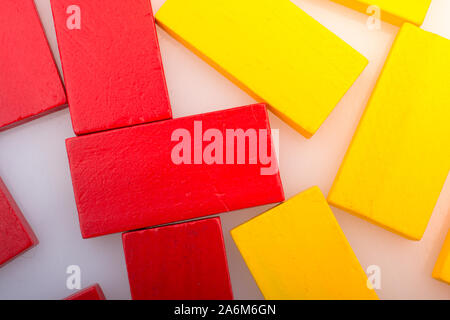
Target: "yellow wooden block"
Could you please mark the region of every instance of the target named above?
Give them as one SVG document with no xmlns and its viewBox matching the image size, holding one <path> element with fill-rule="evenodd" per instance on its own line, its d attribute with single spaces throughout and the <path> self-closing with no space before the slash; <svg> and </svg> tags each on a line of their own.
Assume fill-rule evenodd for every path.
<svg viewBox="0 0 450 320">
<path fill-rule="evenodd" d="M 235 242 L 265 298 L 273 299 L 377 299 L 376 292 L 368 287 L 366 274 L 360 265 L 319 188 L 314 187 L 301 193 L 284 203 L 232 230 L 231 234 Z"/>
<path fill-rule="evenodd" d="M 450 284 L 450 231 L 449 231 L 445 240 L 444 245 L 441 251 L 438 259 L 434 268 L 432 276 L 436 279 L 440 280 L 449 284 Z"/>
<path fill-rule="evenodd" d="M 450 169 L 450 94 L 449 86 L 450 64 L 450 41 L 437 35 L 424 31 L 410 24 L 405 24 L 400 30 L 371 98 L 332 187 L 328 197 L 330 204 L 348 211 L 410 239 L 417 240 L 421 239 Z"/>
<path fill-rule="evenodd" d="M 395 25 L 400 26 L 404 23 L 407 22 L 414 24 L 418 26 L 422 25 L 431 2 L 431 0 L 331 0 L 344 5 L 358 11 L 372 15 L 376 12 L 367 9 L 377 5 L 380 10 L 380 19 Z"/>
<path fill-rule="evenodd" d="M 306 137 L 311 137 L 318 129 L 367 64 L 367 59 L 288 0 L 167 0 L 156 15 L 156 22 L 170 34 L 257 100 L 267 102 L 274 113 Z"/>
</svg>

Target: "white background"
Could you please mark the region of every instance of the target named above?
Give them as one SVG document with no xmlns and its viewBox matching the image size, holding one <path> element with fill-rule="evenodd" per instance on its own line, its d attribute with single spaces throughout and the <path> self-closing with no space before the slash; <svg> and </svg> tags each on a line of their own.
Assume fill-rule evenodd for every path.
<svg viewBox="0 0 450 320">
<path fill-rule="evenodd" d="M 81 238 L 64 142 L 66 138 L 73 136 L 68 109 L 66 109 L 0 134 L 0 173 L 41 242 L 38 246 L 0 269 L 0 299 L 60 299 L 74 292 L 66 288 L 66 268 L 70 265 L 80 265 L 82 272 L 82 287 L 99 282 L 108 299 L 130 299 L 129 289 L 120 234 L 85 240 Z M 384 22 L 380 31 L 370 31 L 366 26 L 366 16 L 326 0 L 294 0 L 296 4 L 367 57 L 371 62 L 364 72 L 314 137 L 308 141 L 276 117 L 270 113 L 271 127 L 280 129 L 280 164 L 284 189 L 288 198 L 316 184 L 327 194 L 398 29 Z M 431 273 L 450 223 L 450 183 L 448 178 L 423 240 L 419 242 L 410 241 L 337 209 L 333 211 L 364 269 L 371 265 L 381 266 L 382 288 L 378 293 L 381 299 L 408 299 L 425 298 L 450 299 L 450 286 L 432 279 Z M 159 28 L 158 32 L 174 117 L 178 117 L 253 103 L 252 99 Z M 230 229 L 267 210 L 270 205 L 221 215 L 234 294 L 236 299 L 258 299 L 262 296 L 229 235 Z M 450 39 L 450 0 L 433 0 L 423 28 Z M 60 65 L 49 0 L 35 0 L 46 33 L 59 67 Z M 152 0 L 155 13 L 165 0 Z"/>
</svg>

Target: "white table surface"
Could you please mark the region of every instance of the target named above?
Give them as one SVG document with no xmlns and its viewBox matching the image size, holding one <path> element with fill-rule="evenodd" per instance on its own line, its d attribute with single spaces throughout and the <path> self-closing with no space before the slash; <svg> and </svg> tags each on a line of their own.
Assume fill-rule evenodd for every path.
<svg viewBox="0 0 450 320">
<path fill-rule="evenodd" d="M 39 245 L 0 269 L 0 299 L 60 299 L 75 292 L 66 289 L 66 268 L 70 265 L 80 265 L 82 287 L 99 282 L 108 299 L 130 299 L 129 289 L 120 234 L 85 240 L 81 237 L 64 142 L 66 138 L 73 136 L 68 108 L 16 128 L 0 133 L 0 174 L 40 240 Z M 366 25 L 367 16 L 326 0 L 293 0 L 296 4 L 367 57 L 371 63 L 311 140 L 307 140 L 270 113 L 271 128 L 280 129 L 280 167 L 285 193 L 288 198 L 316 184 L 327 194 L 397 32 L 398 28 L 383 22 L 380 30 L 370 31 Z M 431 273 L 450 223 L 450 180 L 448 178 L 423 239 L 419 242 L 410 241 L 335 208 L 332 209 L 364 269 L 371 265 L 378 265 L 381 269 L 381 288 L 378 293 L 381 299 L 450 299 L 450 286 L 431 278 Z M 158 33 L 174 116 L 179 117 L 253 103 L 251 98 L 159 28 Z M 267 210 L 271 205 L 221 214 L 234 295 L 236 299 L 262 299 L 261 294 L 229 235 L 230 229 Z M 426 20 L 422 28 L 450 38 L 450 0 L 433 0 Z M 49 0 L 35 0 L 46 33 L 59 67 L 60 63 Z M 165 0 L 152 0 L 153 10 L 157 11 Z"/>
</svg>

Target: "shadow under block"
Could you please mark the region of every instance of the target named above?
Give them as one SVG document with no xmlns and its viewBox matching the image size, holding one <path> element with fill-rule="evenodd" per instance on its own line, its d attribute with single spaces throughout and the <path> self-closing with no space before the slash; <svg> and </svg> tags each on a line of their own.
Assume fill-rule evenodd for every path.
<svg viewBox="0 0 450 320">
<path fill-rule="evenodd" d="M 375 291 L 368 288 L 366 276 L 319 188 L 314 187 L 299 194 L 278 206 L 232 230 L 231 234 L 248 267 L 265 298 L 270 300 L 317 299 L 378 299 Z"/>
<path fill-rule="evenodd" d="M 78 209 L 82 235 L 86 238 L 195 218 L 238 209 L 283 201 L 284 195 L 275 156 L 272 150 L 272 141 L 266 108 L 264 104 L 259 104 L 132 127 L 68 139 L 66 142 L 76 202 Z M 255 155 L 251 157 L 249 143 L 244 146 L 239 141 L 250 141 L 243 136 L 245 140 L 234 137 L 227 139 L 226 130 L 242 129 L 241 133 L 254 131 L 259 133 L 251 144 L 264 153 L 265 146 L 274 159 L 271 162 L 273 169 L 268 176 L 261 173 L 271 166 L 261 156 Z M 217 155 L 212 164 L 207 163 L 209 151 Z M 238 156 L 245 153 L 244 164 L 238 164 Z M 227 151 L 233 152 L 232 161 L 225 160 Z M 208 133 L 216 132 L 210 138 L 217 142 L 206 142 Z M 258 160 L 253 164 L 248 158 Z M 202 144 L 202 136 L 205 140 Z"/>
<path fill-rule="evenodd" d="M 419 240 L 423 235 L 450 169 L 450 107 L 449 75 L 450 71 L 450 41 L 437 35 L 422 30 L 410 24 L 405 24 L 399 32 L 371 98 L 332 187 L 328 197 L 329 203 L 410 239 Z"/>
<path fill-rule="evenodd" d="M 389 23 L 399 26 L 406 22 L 421 26 L 425 18 L 431 2 L 431 0 L 331 0 L 363 13 L 374 15 L 373 11 L 368 12 L 369 7 L 374 6 L 378 6 L 380 10 L 380 19 Z"/>
<path fill-rule="evenodd" d="M 49 47 L 38 15 L 33 0 L 1 0 L 0 5 L 0 131 L 11 128 L 25 122 L 59 109 L 66 104 L 65 92 Z"/>
<path fill-rule="evenodd" d="M 95 284 L 76 293 L 64 299 L 65 300 L 106 300 L 103 292 L 101 288 L 98 284 Z"/>
<path fill-rule="evenodd" d="M 170 34 L 258 101 L 268 103 L 271 111 L 307 138 L 314 134 L 366 66 L 367 59 L 288 0 L 214 0 L 167 0 L 156 14 L 157 23 Z"/>
<path fill-rule="evenodd" d="M 137 300 L 232 300 L 233 298 L 221 225 L 219 217 L 144 230 L 131 232 L 123 234 L 123 243 L 132 299 Z"/>
<path fill-rule="evenodd" d="M 150 0 L 110 0 L 106 2 L 101 0 L 52 0 L 51 3 L 67 92 L 73 128 L 77 135 L 140 124 L 165 119 L 172 117 L 169 99 Z"/>
<path fill-rule="evenodd" d="M 38 244 L 38 240 L 8 190 L 0 177 L 0 267 L 7 263 L 13 258 Z"/>
<path fill-rule="evenodd" d="M 450 284 L 450 230 L 447 235 L 446 239 L 442 248 L 439 256 L 434 268 L 432 276 L 434 278 Z"/>
</svg>

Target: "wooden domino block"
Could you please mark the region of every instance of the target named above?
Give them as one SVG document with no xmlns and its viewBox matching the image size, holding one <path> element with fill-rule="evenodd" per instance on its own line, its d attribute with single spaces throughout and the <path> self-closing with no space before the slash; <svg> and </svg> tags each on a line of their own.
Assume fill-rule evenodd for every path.
<svg viewBox="0 0 450 320">
<path fill-rule="evenodd" d="M 284 197 L 275 155 L 273 151 L 269 124 L 265 105 L 259 104 L 138 126 L 68 139 L 66 143 L 82 234 L 86 238 L 184 220 L 259 205 L 283 201 Z M 267 159 L 260 154 L 271 154 Z"/>
<path fill-rule="evenodd" d="M 123 243 L 132 298 L 138 300 L 229 300 L 233 298 L 221 226 L 219 217 L 190 222 L 123 234 Z"/>
<path fill-rule="evenodd" d="M 38 244 L 38 240 L 21 212 L 21 211 L 14 200 L 0 177 L 0 257 L 0 267 L 11 260 L 13 258 L 23 253 Z"/>
<path fill-rule="evenodd" d="M 301 193 L 280 205 L 232 230 L 231 234 L 249 269 L 266 299 L 278 299 L 282 300 L 301 299 L 378 299 L 375 291 L 368 288 L 366 276 L 319 188 L 314 187 Z"/>
<path fill-rule="evenodd" d="M 99 0 L 52 0 L 51 2 L 72 121 L 74 130 L 77 135 L 123 127 L 171 118 L 171 110 L 150 0 L 111 0 L 106 2 Z"/>
<path fill-rule="evenodd" d="M 14 127 L 25 122 L 59 109 L 66 104 L 65 92 L 49 47 L 38 15 L 33 0 L 2 0 L 0 4 L 0 131 Z"/>
<path fill-rule="evenodd" d="M 434 278 L 450 284 L 450 231 L 449 231 L 437 261 L 434 268 L 432 276 Z"/>
<path fill-rule="evenodd" d="M 103 292 L 99 284 L 95 284 L 78 292 L 64 299 L 65 300 L 106 300 Z"/>
<path fill-rule="evenodd" d="M 450 169 L 450 150 L 449 146 L 450 128 L 450 91 L 448 85 L 448 79 L 450 72 L 450 41 L 437 35 L 422 30 L 410 24 L 405 24 L 400 30 L 362 119 L 349 148 L 329 194 L 328 201 L 333 205 L 361 217 L 410 239 L 417 240 L 421 239 Z"/>
<path fill-rule="evenodd" d="M 274 113 L 306 137 L 311 137 L 318 129 L 367 64 L 367 60 L 360 54 L 335 35 L 288 0 L 214 0 L 167 0 L 155 16 L 160 26 L 241 88 L 259 101 L 267 102 Z"/>
<path fill-rule="evenodd" d="M 380 15 L 380 19 L 395 25 L 400 26 L 404 23 L 407 22 L 414 24 L 418 26 L 422 25 L 432 0 L 352 0 L 331 0 L 344 5 L 360 12 L 376 16 L 377 13 L 374 6 L 378 7 Z"/>
</svg>

